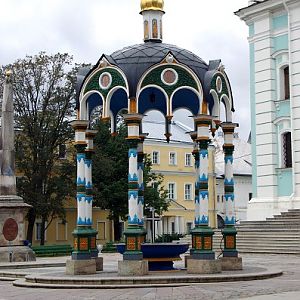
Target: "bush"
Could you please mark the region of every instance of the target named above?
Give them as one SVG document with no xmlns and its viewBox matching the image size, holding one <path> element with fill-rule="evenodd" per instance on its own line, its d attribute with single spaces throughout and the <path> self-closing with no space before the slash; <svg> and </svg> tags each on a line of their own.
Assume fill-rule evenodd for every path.
<svg viewBox="0 0 300 300">
<path fill-rule="evenodd" d="M 117 251 L 116 245 L 112 242 L 107 242 L 103 247 L 101 253 L 116 253 Z"/>
<path fill-rule="evenodd" d="M 173 233 L 171 234 L 167 234 L 159 235 L 155 240 L 156 243 L 173 242 L 171 241 L 178 240 L 184 236 L 183 234 Z"/>
</svg>

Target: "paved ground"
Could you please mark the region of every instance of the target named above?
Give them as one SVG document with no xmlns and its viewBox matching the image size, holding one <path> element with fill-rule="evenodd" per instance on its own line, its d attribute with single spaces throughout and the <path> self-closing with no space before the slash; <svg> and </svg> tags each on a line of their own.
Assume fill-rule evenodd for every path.
<svg viewBox="0 0 300 300">
<path fill-rule="evenodd" d="M 261 255 L 243 255 L 244 263 L 262 266 L 273 266 L 284 270 L 284 275 L 280 277 L 264 280 L 241 282 L 201 284 L 195 284 L 183 287 L 163 288 L 143 288 L 135 289 L 91 290 L 69 289 L 71 290 L 51 289 L 31 289 L 14 287 L 11 282 L 0 281 L 0 300 L 13 299 L 32 300 L 37 299 L 74 300 L 72 299 L 91 300 L 98 299 L 103 300 L 110 299 L 119 300 L 128 299 L 132 300 L 149 299 L 195 299 L 204 300 L 208 299 L 212 300 L 239 299 L 265 300 L 274 299 L 291 299 L 296 300 L 300 299 L 300 256 Z M 104 255 L 105 266 L 106 270 L 114 270 L 119 257 L 117 255 Z M 61 262 L 66 258 L 60 258 Z"/>
</svg>

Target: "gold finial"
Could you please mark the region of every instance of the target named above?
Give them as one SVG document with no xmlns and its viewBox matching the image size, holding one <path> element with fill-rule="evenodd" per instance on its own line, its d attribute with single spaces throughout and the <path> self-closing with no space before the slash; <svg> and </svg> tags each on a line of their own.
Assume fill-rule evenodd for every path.
<svg viewBox="0 0 300 300">
<path fill-rule="evenodd" d="M 149 10 L 164 11 L 164 0 L 141 0 L 141 12 Z"/>
</svg>

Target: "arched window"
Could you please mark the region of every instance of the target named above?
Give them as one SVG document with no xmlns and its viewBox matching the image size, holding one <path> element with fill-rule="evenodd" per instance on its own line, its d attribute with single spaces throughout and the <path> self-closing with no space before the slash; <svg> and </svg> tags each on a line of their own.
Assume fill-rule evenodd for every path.
<svg viewBox="0 0 300 300">
<path fill-rule="evenodd" d="M 289 67 L 287 67 L 289 66 L 285 67 L 283 71 L 284 75 L 284 99 L 289 99 L 290 97 L 290 91 L 289 74 Z"/>
<path fill-rule="evenodd" d="M 152 22 L 152 35 L 154 39 L 157 39 L 158 37 L 158 24 L 156 19 L 153 19 Z"/>
<path fill-rule="evenodd" d="M 144 22 L 144 38 L 145 40 L 149 39 L 149 27 L 148 22 L 146 19 Z"/>
<path fill-rule="evenodd" d="M 286 132 L 282 134 L 282 151 L 283 158 L 282 160 L 284 169 L 285 168 L 291 168 L 292 166 L 292 155 L 291 136 L 291 132 Z"/>
</svg>

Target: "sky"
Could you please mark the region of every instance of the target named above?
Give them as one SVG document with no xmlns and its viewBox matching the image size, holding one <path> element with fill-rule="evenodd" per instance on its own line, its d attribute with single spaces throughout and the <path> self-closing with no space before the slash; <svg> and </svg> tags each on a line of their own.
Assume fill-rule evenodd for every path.
<svg viewBox="0 0 300 300">
<path fill-rule="evenodd" d="M 0 0 L 0 64 L 5 65 L 25 56 L 37 54 L 41 51 L 45 51 L 49 54 L 62 53 L 68 53 L 74 56 L 74 61 L 80 63 L 90 63 L 95 64 L 103 53 L 108 54 L 127 46 L 143 42 L 143 32 L 142 17 L 140 13 L 140 0 L 13 0 Z M 235 106 L 234 122 L 238 122 L 240 126 L 238 130 L 242 139 L 247 139 L 250 129 L 249 80 L 249 51 L 247 39 L 248 33 L 247 26 L 233 12 L 248 5 L 248 0 L 165 0 L 165 14 L 163 18 L 164 36 L 164 42 L 176 45 L 191 51 L 206 61 L 217 59 L 221 59 L 231 83 Z M 187 119 L 181 115 L 180 121 Z M 192 124 L 188 120 L 187 125 Z"/>
</svg>

